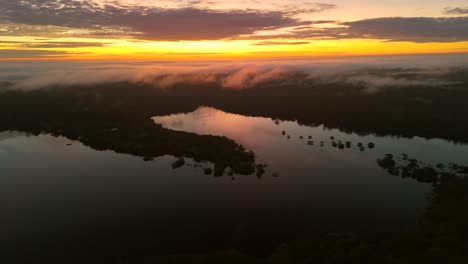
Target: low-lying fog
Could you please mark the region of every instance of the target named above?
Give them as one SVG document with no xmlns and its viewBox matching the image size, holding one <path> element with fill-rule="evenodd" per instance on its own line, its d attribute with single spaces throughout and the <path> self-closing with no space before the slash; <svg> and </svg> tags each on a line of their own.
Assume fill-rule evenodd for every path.
<svg viewBox="0 0 468 264">
<path fill-rule="evenodd" d="M 118 61 L 11 61 L 0 62 L 0 85 L 5 89 L 17 89 L 28 90 L 52 86 L 84 85 L 117 82 L 145 83 L 161 88 L 168 88 L 177 84 L 199 84 L 214 83 L 225 89 L 246 89 L 266 82 L 302 78 L 328 83 L 338 82 L 364 86 L 367 92 L 377 92 L 383 87 L 399 86 L 410 87 L 414 86 L 445 87 L 458 84 L 460 80 L 454 80 L 452 74 L 454 70 L 466 69 L 468 65 L 468 55 L 460 54 L 453 55 L 431 55 L 381 56 L 330 58 L 309 58 L 274 60 L 243 61 L 239 60 L 227 61 L 134 61 L 128 62 Z"/>
</svg>

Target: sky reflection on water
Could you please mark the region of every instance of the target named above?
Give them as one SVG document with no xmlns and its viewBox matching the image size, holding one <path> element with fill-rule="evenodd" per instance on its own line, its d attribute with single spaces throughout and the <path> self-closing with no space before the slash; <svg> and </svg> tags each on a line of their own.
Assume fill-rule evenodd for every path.
<svg viewBox="0 0 468 264">
<path fill-rule="evenodd" d="M 431 191 L 431 185 L 389 175 L 375 163 L 387 153 L 399 155 L 403 153 L 428 163 L 449 162 L 464 163 L 464 157 L 468 156 L 468 147 L 441 140 L 412 139 L 355 135 L 327 129 L 322 126 L 312 127 L 301 126 L 292 121 L 278 122 L 267 118 L 249 117 L 226 113 L 212 108 L 202 107 L 192 113 L 155 117 L 155 121 L 167 128 L 202 134 L 222 135 L 232 139 L 255 152 L 258 162 L 268 164 L 266 172 L 260 179 L 254 176 L 213 177 L 204 174 L 202 169 L 189 166 L 197 163 L 186 158 L 186 165 L 174 170 L 171 165 L 177 157 L 165 156 L 146 162 L 139 158 L 110 151 L 96 151 L 78 142 L 47 135 L 33 136 L 12 132 L 0 132 L 0 206 L 4 214 L 0 226 L 3 236 L 0 245 L 37 249 L 44 247 L 63 246 L 64 241 L 99 241 L 120 246 L 152 250 L 170 245 L 183 245 L 182 240 L 192 246 L 194 241 L 215 241 L 219 244 L 230 243 L 236 238 L 248 234 L 248 241 L 272 241 L 276 239 L 306 236 L 312 232 L 324 232 L 362 230 L 392 230 L 415 224 L 426 206 L 426 195 Z M 350 148 L 339 149 L 331 146 L 331 137 L 351 144 Z M 365 145 L 364 152 L 357 148 L 359 141 Z M 372 150 L 366 146 L 371 142 L 376 145 Z M 141 242 L 129 243 L 133 238 Z"/>
</svg>

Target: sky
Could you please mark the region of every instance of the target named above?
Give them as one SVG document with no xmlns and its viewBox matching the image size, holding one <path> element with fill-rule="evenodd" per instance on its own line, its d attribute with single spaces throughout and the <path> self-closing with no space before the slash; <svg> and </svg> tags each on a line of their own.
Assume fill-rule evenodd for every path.
<svg viewBox="0 0 468 264">
<path fill-rule="evenodd" d="M 235 1 L 217 0 L 0 0 L 0 60 L 196 60 L 207 59 L 211 60 L 253 58 L 332 57 L 366 55 L 468 53 L 468 0 L 297 0 L 239 0 Z"/>
</svg>

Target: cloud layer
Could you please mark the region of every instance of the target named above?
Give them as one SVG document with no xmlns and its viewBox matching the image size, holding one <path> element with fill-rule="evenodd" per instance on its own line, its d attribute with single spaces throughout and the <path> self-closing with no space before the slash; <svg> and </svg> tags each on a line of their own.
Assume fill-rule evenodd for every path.
<svg viewBox="0 0 468 264">
<path fill-rule="evenodd" d="M 220 10 L 200 9 L 189 7 L 174 9 L 168 9 L 144 6 L 127 6 L 116 3 L 112 4 L 100 5 L 92 1 L 74 0 L 53 0 L 49 1 L 35 0 L 23 0 L 21 1 L 8 1 L 0 5 L 0 23 L 36 26 L 52 26 L 94 30 L 96 35 L 102 34 L 104 37 L 108 34 L 120 32 L 123 36 L 128 35 L 139 39 L 168 41 L 191 40 L 210 40 L 227 38 L 243 34 L 250 34 L 259 30 L 273 29 L 301 25 L 305 22 L 288 16 L 289 12 L 248 10 Z M 323 10 L 320 7 L 317 11 Z"/>
<path fill-rule="evenodd" d="M 281 39 L 291 39 L 295 40 L 300 39 L 304 40 L 325 39 L 379 39 L 391 41 L 404 41 L 421 43 L 432 42 L 451 42 L 468 41 L 468 17 L 440 18 L 431 18 L 425 17 L 413 18 L 392 17 L 388 18 L 380 18 L 360 20 L 351 22 L 338 22 L 332 27 L 316 27 L 316 22 L 309 26 L 303 26 L 294 28 L 288 32 L 279 34 L 261 35 L 251 35 L 244 38 L 249 39 L 266 40 L 274 38 Z"/>
<path fill-rule="evenodd" d="M 288 87 L 300 85 L 306 85 L 312 89 L 316 83 L 334 84 L 348 84 L 355 87 L 361 87 L 364 92 L 373 93 L 383 89 L 399 87 L 449 87 L 457 82 L 447 77 L 453 67 L 468 67 L 466 56 L 459 55 L 453 56 L 440 56 L 390 57 L 369 57 L 347 61 L 323 62 L 318 61 L 313 63 L 307 60 L 257 62 L 249 64 L 237 64 L 214 62 L 146 63 L 148 62 L 118 63 L 103 62 L 97 63 L 83 63 L 63 62 L 59 63 L 45 62 L 8 62 L 0 63 L 0 83 L 9 83 L 9 87 L 16 89 L 28 90 L 54 86 L 66 87 L 72 85 L 96 85 L 108 83 L 124 82 L 146 84 L 158 88 L 167 89 L 177 85 L 202 85 L 206 84 L 215 85 L 225 89 L 242 90 L 260 86 L 269 83 L 276 85 L 289 83 Z M 430 65 L 427 61 L 440 63 Z"/>
<path fill-rule="evenodd" d="M 468 13 L 468 7 L 458 7 L 454 8 L 446 8 L 445 10 L 445 14 L 454 15 L 467 15 Z"/>
<path fill-rule="evenodd" d="M 74 53 L 66 51 L 47 50 L 33 49 L 24 50 L 12 49 L 0 49 L 0 58 L 21 58 L 42 57 L 59 57 L 67 55 L 77 55 L 81 53 Z"/>
<path fill-rule="evenodd" d="M 248 39 L 267 40 L 257 45 L 283 45 L 304 44 L 307 40 L 326 39 L 380 39 L 392 41 L 429 42 L 445 42 L 468 41 L 468 16 L 443 18 L 427 17 L 394 17 L 365 19 L 349 22 L 341 22 L 333 20 L 314 20 L 312 15 L 340 7 L 332 4 L 297 0 L 269 3 L 264 10 L 256 9 L 235 9 L 235 5 L 228 5 L 216 1 L 161 1 L 159 5 L 148 5 L 146 0 L 141 2 L 66 0 L 28 0 L 14 1 L 6 0 L 0 6 L 0 35 L 35 35 L 42 30 L 42 34 L 49 35 L 51 30 L 62 36 L 82 36 L 106 38 L 130 38 L 157 41 L 206 40 L 233 39 Z M 453 15 L 468 14 L 468 8 L 459 7 L 440 10 L 446 14 Z M 209 6 L 223 6 L 227 8 L 214 9 Z M 255 34 L 260 32 L 270 32 L 270 34 Z M 284 41 L 284 39 L 294 39 L 294 42 Z M 55 46 L 43 46 L 48 49 Z"/>
<path fill-rule="evenodd" d="M 388 39 L 392 41 L 434 42 L 447 42 L 464 41 L 468 40 L 468 17 L 444 18 L 429 18 L 425 17 L 417 18 L 396 18 L 382 18 L 362 20 L 353 22 L 344 23 L 342 24 L 349 27 L 344 31 L 350 35 L 356 37 L 380 39 Z"/>
</svg>

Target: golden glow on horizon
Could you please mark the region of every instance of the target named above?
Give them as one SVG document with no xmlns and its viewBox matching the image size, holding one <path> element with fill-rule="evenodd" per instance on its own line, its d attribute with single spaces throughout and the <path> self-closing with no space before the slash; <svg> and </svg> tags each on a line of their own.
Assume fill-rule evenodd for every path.
<svg viewBox="0 0 468 264">
<path fill-rule="evenodd" d="M 379 55 L 404 54 L 439 53 L 461 53 L 468 52 L 468 42 L 434 43 L 390 42 L 378 40 L 362 40 L 358 39 L 340 40 L 315 40 L 303 45 L 255 45 L 259 41 L 190 41 L 168 42 L 149 42 L 126 40 L 91 40 L 94 42 L 106 43 L 105 46 L 99 47 L 53 48 L 45 48 L 40 50 L 55 52 L 59 53 L 35 58 L 33 59 L 72 59 L 76 60 L 99 59 L 172 59 L 176 60 L 197 59 L 223 59 L 246 58 L 267 58 L 333 56 Z M 4 44 L 0 49 L 6 49 L 29 50 L 17 47 L 13 44 Z M 89 42 L 90 40 L 82 39 L 61 39 L 61 41 Z M 22 38 L 18 41 L 35 41 L 29 38 Z M 281 42 L 296 42 L 293 40 L 277 40 Z"/>
<path fill-rule="evenodd" d="M 110 60 L 161 60 L 220 59 L 307 57 L 409 54 L 454 53 L 468 53 L 467 15 L 453 10 L 463 10 L 467 0 L 442 1 L 438 0 L 415 1 L 399 0 L 340 0 L 326 1 L 296 0 L 236 0 L 201 1 L 181 0 L 176 1 L 132 0 L 78 0 L 66 10 L 62 4 L 50 5 L 30 0 L 14 1 L 0 8 L 4 15 L 0 16 L 0 60 L 93 60 L 97 59 Z M 386 40 L 405 40 L 399 43 Z M 35 16 L 28 15 L 36 12 Z"/>
</svg>

